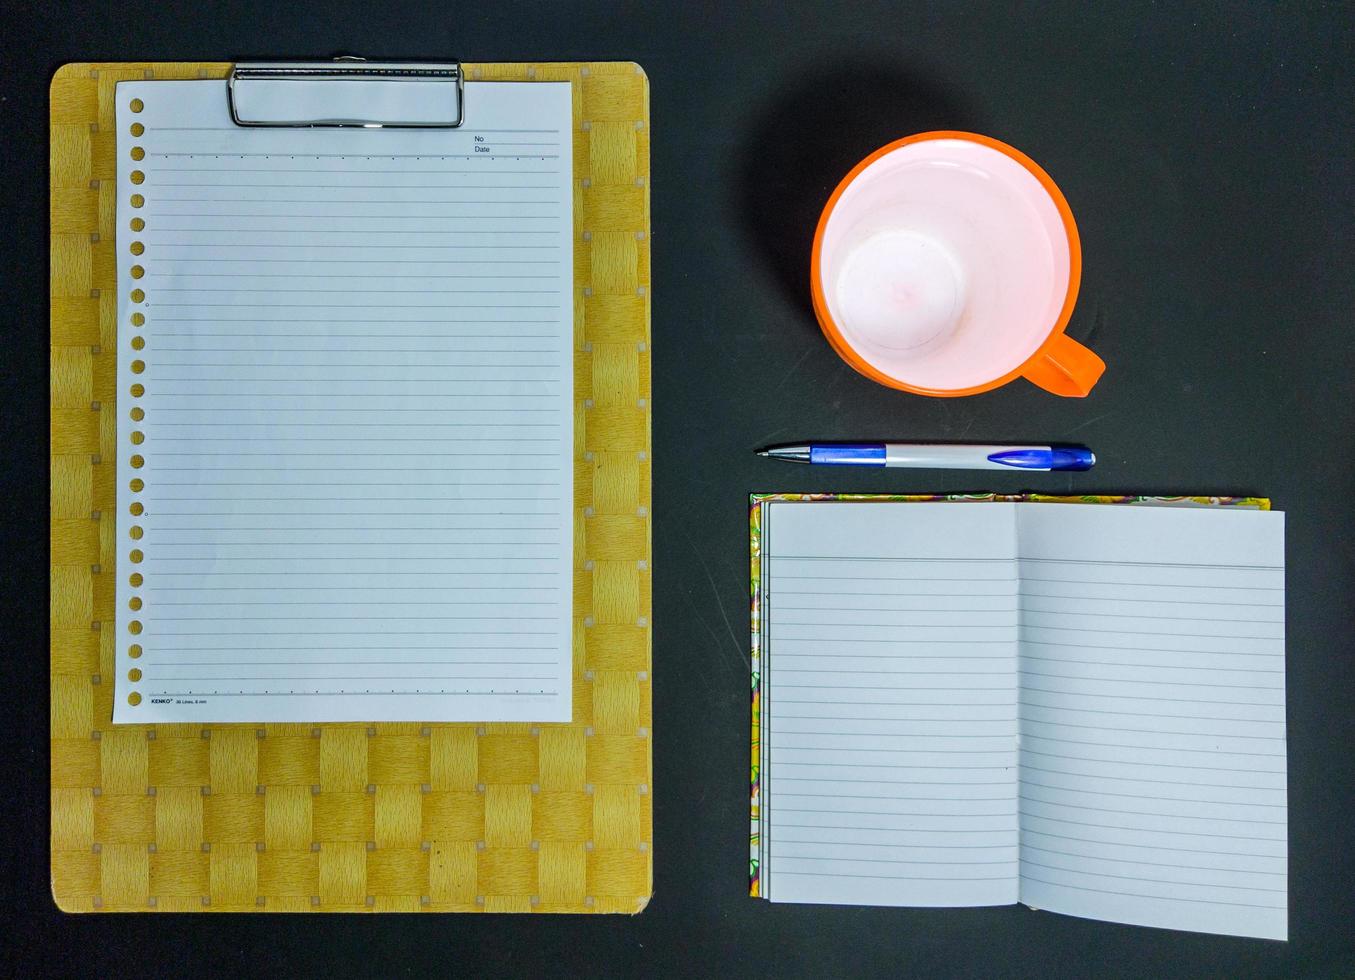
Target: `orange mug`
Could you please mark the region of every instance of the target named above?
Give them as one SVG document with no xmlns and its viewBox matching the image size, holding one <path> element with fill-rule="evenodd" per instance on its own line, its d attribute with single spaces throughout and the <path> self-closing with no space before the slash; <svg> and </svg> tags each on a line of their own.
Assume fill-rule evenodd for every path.
<svg viewBox="0 0 1355 980">
<path fill-rule="evenodd" d="M 1106 368 L 1098 355 L 1065 334 L 1080 285 L 1081 257 L 1078 231 L 1065 198 L 1048 174 L 1025 154 L 995 139 L 971 133 L 943 131 L 914 135 L 886 145 L 859 163 L 839 184 L 824 209 L 815 234 L 811 264 L 812 304 L 823 332 L 838 354 L 861 374 L 890 387 L 930 396 L 963 396 L 988 391 L 1021 376 L 1058 396 L 1086 396 Z"/>
</svg>

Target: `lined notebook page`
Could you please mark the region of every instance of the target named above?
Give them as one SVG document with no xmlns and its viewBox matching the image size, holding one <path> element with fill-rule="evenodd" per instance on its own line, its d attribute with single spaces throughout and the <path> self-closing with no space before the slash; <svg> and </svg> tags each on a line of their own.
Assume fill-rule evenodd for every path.
<svg viewBox="0 0 1355 980">
<path fill-rule="evenodd" d="M 572 405 L 571 97 L 568 83 L 467 83 L 467 125 L 460 130 L 241 129 L 229 123 L 224 81 L 158 81 L 117 85 L 119 319 L 117 721 L 569 720 L 571 703 Z"/>
<path fill-rule="evenodd" d="M 764 513 L 761 837 L 763 894 L 772 901 L 933 906 L 1005 904 L 1017 901 L 1016 654 L 1018 612 L 1013 507 L 1005 504 L 805 504 L 772 502 Z"/>
<path fill-rule="evenodd" d="M 1114 921 L 1224 934 L 1286 938 L 1287 856 L 1283 514 L 1225 510 L 1031 504 L 1018 506 L 1021 571 L 1021 901 L 1039 908 Z"/>
</svg>

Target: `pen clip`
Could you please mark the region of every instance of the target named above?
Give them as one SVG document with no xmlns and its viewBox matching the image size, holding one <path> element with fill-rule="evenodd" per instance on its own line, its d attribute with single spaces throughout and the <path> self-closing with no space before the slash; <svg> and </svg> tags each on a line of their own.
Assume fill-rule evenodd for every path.
<svg viewBox="0 0 1355 980">
<path fill-rule="evenodd" d="M 1095 464 L 1095 454 L 1084 447 L 1062 446 L 1051 446 L 1047 448 L 1030 448 L 1006 450 L 990 454 L 987 458 L 990 462 L 1021 469 L 1058 471 L 1087 471 Z"/>
</svg>

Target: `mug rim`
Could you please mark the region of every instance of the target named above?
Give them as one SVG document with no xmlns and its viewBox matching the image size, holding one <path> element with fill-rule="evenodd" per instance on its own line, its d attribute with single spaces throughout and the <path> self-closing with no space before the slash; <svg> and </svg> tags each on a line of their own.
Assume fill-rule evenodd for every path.
<svg viewBox="0 0 1355 980">
<path fill-rule="evenodd" d="M 982 393 L 1004 385 L 1022 375 L 1029 366 L 1043 356 L 1066 330 L 1079 294 L 1082 264 L 1079 234 L 1071 209 L 1059 187 L 1045 170 L 1023 152 L 997 139 L 980 134 L 962 131 L 938 130 L 911 135 L 888 143 L 865 157 L 842 178 L 825 205 L 816 229 L 811 254 L 811 295 L 813 307 L 821 328 L 834 350 L 856 371 L 882 385 L 916 394 L 941 397 L 956 397 Z M 1032 354 L 1013 369 L 997 378 L 970 387 L 939 389 L 915 385 L 885 374 L 860 355 L 848 342 L 830 313 L 822 282 L 822 249 L 826 228 L 842 195 L 865 169 L 883 157 L 905 146 L 942 139 L 954 139 L 978 144 L 1000 152 L 1022 166 L 1039 182 L 1054 204 L 1064 225 L 1069 252 L 1068 284 L 1063 304 L 1046 337 Z"/>
</svg>

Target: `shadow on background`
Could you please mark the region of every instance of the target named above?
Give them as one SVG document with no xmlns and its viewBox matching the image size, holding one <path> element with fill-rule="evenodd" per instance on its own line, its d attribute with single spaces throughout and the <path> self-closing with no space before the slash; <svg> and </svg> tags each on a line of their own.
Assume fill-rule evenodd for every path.
<svg viewBox="0 0 1355 980">
<path fill-rule="evenodd" d="M 984 131 L 980 119 L 954 95 L 894 66 L 859 66 L 804 74 L 798 84 L 781 92 L 745 130 L 745 141 L 739 150 L 738 208 L 741 225 L 776 277 L 780 288 L 792 303 L 809 309 L 809 266 L 813 236 L 821 212 L 833 188 L 857 162 L 881 146 L 910 134 L 939 129 Z"/>
</svg>

